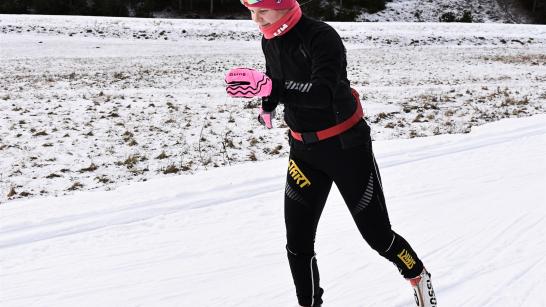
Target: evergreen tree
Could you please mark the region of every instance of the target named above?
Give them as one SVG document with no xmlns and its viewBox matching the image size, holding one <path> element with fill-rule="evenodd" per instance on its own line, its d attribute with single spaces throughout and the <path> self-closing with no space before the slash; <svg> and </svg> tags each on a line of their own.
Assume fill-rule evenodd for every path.
<svg viewBox="0 0 546 307">
<path fill-rule="evenodd" d="M 525 8 L 529 10 L 532 16 L 534 16 L 537 23 L 546 24 L 546 1 L 544 0 L 518 0 Z"/>
<path fill-rule="evenodd" d="M 51 14 L 55 15 L 59 14 L 66 15 L 84 15 L 89 13 L 89 8 L 86 0 L 31 0 L 30 3 L 31 11 L 35 13 L 42 14 Z"/>
<path fill-rule="evenodd" d="M 129 0 L 93 0 L 93 3 L 91 7 L 91 12 L 93 15 L 104 16 L 116 16 L 125 17 L 129 16 L 128 5 L 129 7 Z"/>
<path fill-rule="evenodd" d="M 385 8 L 386 0 L 337 0 L 333 1 L 319 0 L 312 0 L 308 2 L 302 0 L 301 3 L 303 4 L 302 9 L 306 14 L 315 18 L 323 20 L 336 21 L 354 21 L 356 17 L 360 14 L 361 10 L 365 10 L 372 13 L 379 11 Z"/>
<path fill-rule="evenodd" d="M 4 0 L 0 2 L 0 13 L 21 14 L 23 14 L 28 13 L 30 6 L 29 0 Z"/>
<path fill-rule="evenodd" d="M 70 6 L 69 1 L 57 0 L 32 0 L 32 7 L 35 12 L 39 14 L 69 14 L 70 10 Z"/>
</svg>

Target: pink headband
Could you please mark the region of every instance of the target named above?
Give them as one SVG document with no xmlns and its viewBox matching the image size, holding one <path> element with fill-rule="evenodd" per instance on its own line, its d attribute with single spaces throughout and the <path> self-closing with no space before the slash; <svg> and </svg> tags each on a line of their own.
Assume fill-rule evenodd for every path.
<svg viewBox="0 0 546 307">
<path fill-rule="evenodd" d="M 293 8 L 296 2 L 296 0 L 241 0 L 241 3 L 247 7 L 252 8 L 256 7 L 257 8 L 263 8 L 276 10 L 280 10 Z"/>
</svg>

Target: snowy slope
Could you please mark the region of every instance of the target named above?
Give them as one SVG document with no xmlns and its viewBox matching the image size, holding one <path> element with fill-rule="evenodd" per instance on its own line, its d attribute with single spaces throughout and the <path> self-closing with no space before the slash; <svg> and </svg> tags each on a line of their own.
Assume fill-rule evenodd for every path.
<svg viewBox="0 0 546 307">
<path fill-rule="evenodd" d="M 445 13 L 452 12 L 456 18 L 460 19 L 465 11 L 472 13 L 472 22 L 499 23 L 532 23 L 532 19 L 521 7 L 516 1 L 512 0 L 433 0 L 393 0 L 386 2 L 386 9 L 372 14 L 368 13 L 362 13 L 358 21 L 391 22 L 438 22 L 440 17 Z"/>
<path fill-rule="evenodd" d="M 264 62 L 259 45 L 259 33 L 252 21 L 185 20 L 59 16 L 0 15 L 0 204 L 12 199 L 70 194 L 77 190 L 112 189 L 130 182 L 144 181 L 159 177 L 194 173 L 218 167 L 287 156 L 286 127 L 280 118 L 272 130 L 264 129 L 255 121 L 259 100 L 244 101 L 227 98 L 223 85 L 225 71 L 237 65 L 263 68 Z M 546 26 L 490 24 L 388 23 L 331 23 L 339 32 L 348 50 L 348 74 L 353 86 L 362 93 L 367 120 L 371 123 L 374 139 L 381 140 L 468 132 L 472 127 L 509 117 L 524 117 L 546 112 Z"/>
<path fill-rule="evenodd" d="M 156 179 L 123 187 L 113 191 L 80 192 L 63 197 L 12 201 L 0 207 L 0 306 L 254 306 L 258 305 L 295 306 L 292 283 L 285 258 L 282 210 L 286 158 L 210 170 L 198 174 Z M 472 129 L 472 133 L 461 135 L 445 135 L 415 139 L 376 141 L 374 145 L 382 175 L 392 222 L 396 229 L 410 240 L 432 273 L 440 306 L 545 306 L 546 270 L 546 115 L 537 115 L 529 118 L 507 119 Z M 360 237 L 336 189 L 331 194 L 319 227 L 317 250 L 327 306 L 412 306 L 412 295 L 409 287 L 392 266 L 369 249 Z"/>
</svg>

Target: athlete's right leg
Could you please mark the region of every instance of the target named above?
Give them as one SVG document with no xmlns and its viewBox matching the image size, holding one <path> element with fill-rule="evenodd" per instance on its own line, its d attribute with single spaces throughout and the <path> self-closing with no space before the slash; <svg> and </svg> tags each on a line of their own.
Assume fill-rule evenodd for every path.
<svg viewBox="0 0 546 307">
<path fill-rule="evenodd" d="M 287 236 L 287 243 L 286 247 L 290 267 L 296 289 L 298 301 L 301 306 L 321 306 L 323 290 L 319 286 L 319 275 L 314 248 L 315 235 L 319 219 L 323 209 L 333 181 L 325 174 L 291 154 L 290 158 L 285 191 L 285 220 Z"/>
</svg>

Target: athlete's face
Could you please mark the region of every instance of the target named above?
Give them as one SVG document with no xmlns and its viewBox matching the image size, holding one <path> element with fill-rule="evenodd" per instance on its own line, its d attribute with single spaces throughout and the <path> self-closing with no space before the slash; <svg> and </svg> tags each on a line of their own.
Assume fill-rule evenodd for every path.
<svg viewBox="0 0 546 307">
<path fill-rule="evenodd" d="M 276 22 L 286 14 L 290 9 L 281 10 L 277 10 L 260 8 L 249 8 L 251 15 L 252 20 L 259 26 L 263 27 Z"/>
</svg>

